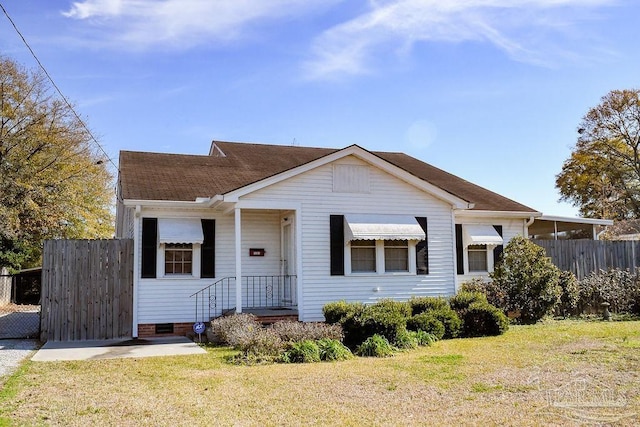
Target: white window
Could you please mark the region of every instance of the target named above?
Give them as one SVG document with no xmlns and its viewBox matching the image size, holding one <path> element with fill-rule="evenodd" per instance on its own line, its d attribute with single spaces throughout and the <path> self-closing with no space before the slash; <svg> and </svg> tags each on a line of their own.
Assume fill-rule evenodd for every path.
<svg viewBox="0 0 640 427">
<path fill-rule="evenodd" d="M 346 268 L 347 273 L 359 274 L 364 273 L 391 274 L 416 272 L 416 241 L 402 240 L 353 240 L 347 243 L 347 249 L 345 254 Z"/>
<path fill-rule="evenodd" d="M 351 242 L 351 271 L 356 273 L 365 272 L 376 272 L 376 244 L 375 240 L 355 240 Z"/>
<path fill-rule="evenodd" d="M 468 245 L 468 268 L 469 272 L 487 272 L 488 268 L 487 245 Z"/>
<path fill-rule="evenodd" d="M 192 244 L 165 244 L 164 257 L 165 275 L 191 275 L 193 271 L 193 248 Z"/>
<path fill-rule="evenodd" d="M 384 240 L 384 247 L 385 272 L 409 272 L 408 254 L 409 246 L 407 240 Z"/>
</svg>

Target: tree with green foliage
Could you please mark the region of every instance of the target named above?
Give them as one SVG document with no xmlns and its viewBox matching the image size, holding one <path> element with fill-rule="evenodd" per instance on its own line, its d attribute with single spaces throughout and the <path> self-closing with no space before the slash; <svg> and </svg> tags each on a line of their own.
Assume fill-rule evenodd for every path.
<svg viewBox="0 0 640 427">
<path fill-rule="evenodd" d="M 613 90 L 602 98 L 600 104 L 588 111 L 578 128 L 579 136 L 570 158 L 565 161 L 560 172 L 556 177 L 556 186 L 560 191 L 561 199 L 579 207 L 581 215 L 588 217 L 600 217 L 614 219 L 640 218 L 640 90 Z"/>
<path fill-rule="evenodd" d="M 562 290 L 559 285 L 560 271 L 546 255 L 545 250 L 522 236 L 516 236 L 510 240 L 504 249 L 501 261 L 490 275 L 494 285 L 503 295 L 503 304 L 502 309 L 515 315 L 515 319 L 521 323 L 528 324 L 535 323 L 554 309 L 559 302 Z"/>
<path fill-rule="evenodd" d="M 105 159 L 97 152 L 90 133 L 65 100 L 56 96 L 43 72 L 31 72 L 8 58 L 0 57 L 0 266 L 15 270 L 39 263 L 43 240 L 51 238 L 102 238 L 112 236 L 112 207 L 113 201 L 112 178 L 106 167 Z"/>
</svg>

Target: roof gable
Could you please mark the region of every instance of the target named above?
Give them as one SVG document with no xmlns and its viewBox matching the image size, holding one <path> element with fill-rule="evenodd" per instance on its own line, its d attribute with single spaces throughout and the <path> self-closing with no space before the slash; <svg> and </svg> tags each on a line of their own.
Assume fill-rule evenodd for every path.
<svg viewBox="0 0 640 427">
<path fill-rule="evenodd" d="M 317 148 L 213 141 L 209 155 L 190 155 L 124 151 L 120 153 L 120 171 L 119 182 L 121 198 L 127 200 L 192 201 L 198 198 L 219 195 L 238 196 L 325 163 L 353 154 L 372 164 L 451 203 L 464 201 L 475 205 L 473 210 L 537 212 L 528 207 L 455 176 L 403 153 L 371 152 L 354 145 L 341 150 L 328 148 Z"/>
</svg>

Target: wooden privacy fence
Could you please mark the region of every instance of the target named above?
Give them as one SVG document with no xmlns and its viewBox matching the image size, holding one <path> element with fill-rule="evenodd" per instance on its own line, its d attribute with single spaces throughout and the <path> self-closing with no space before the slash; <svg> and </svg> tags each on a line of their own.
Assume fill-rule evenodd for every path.
<svg viewBox="0 0 640 427">
<path fill-rule="evenodd" d="M 121 338 L 131 336 L 133 299 L 133 240 L 129 239 L 114 240 L 48 240 L 44 242 L 41 305 L 41 340 L 64 341 Z"/>
<path fill-rule="evenodd" d="M 593 271 L 606 270 L 610 268 L 628 269 L 633 270 L 640 265 L 640 241 L 607 241 L 585 240 L 532 240 L 538 245 L 544 248 L 547 254 L 559 269 L 573 272 L 579 280 L 587 276 Z"/>
</svg>

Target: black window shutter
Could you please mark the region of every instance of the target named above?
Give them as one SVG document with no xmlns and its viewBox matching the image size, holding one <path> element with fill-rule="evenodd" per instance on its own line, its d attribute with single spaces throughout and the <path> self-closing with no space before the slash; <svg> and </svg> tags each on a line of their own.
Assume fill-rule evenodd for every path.
<svg viewBox="0 0 640 427">
<path fill-rule="evenodd" d="M 464 274 L 464 259 L 463 252 L 464 250 L 463 245 L 462 224 L 455 224 L 455 234 L 456 252 L 457 274 L 460 275 Z"/>
<path fill-rule="evenodd" d="M 141 278 L 156 278 L 157 253 L 157 218 L 142 218 L 142 260 Z"/>
<path fill-rule="evenodd" d="M 501 261 L 503 250 L 503 245 L 497 245 L 493 250 L 494 262 L 494 266 L 500 261 Z M 503 229 L 502 225 L 493 225 L 494 228 L 498 234 L 502 237 L 503 235 Z"/>
<path fill-rule="evenodd" d="M 418 275 L 429 275 L 429 263 L 428 244 L 427 217 L 416 217 L 416 220 L 419 224 L 423 230 L 425 234 L 425 239 L 417 243 L 416 248 L 416 271 Z"/>
<path fill-rule="evenodd" d="M 330 215 L 330 269 L 332 277 L 336 275 L 340 276 L 344 275 L 344 219 L 343 215 Z"/>
<path fill-rule="evenodd" d="M 215 220 L 209 219 L 201 219 L 204 238 L 203 243 L 201 246 L 201 267 L 200 278 L 215 278 Z"/>
</svg>

